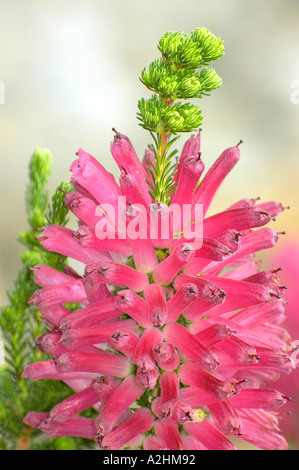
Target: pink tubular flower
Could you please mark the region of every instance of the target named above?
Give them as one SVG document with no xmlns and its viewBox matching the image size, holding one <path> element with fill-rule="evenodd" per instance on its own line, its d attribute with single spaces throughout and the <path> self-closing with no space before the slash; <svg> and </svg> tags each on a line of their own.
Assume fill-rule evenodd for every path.
<svg viewBox="0 0 299 470">
<path fill-rule="evenodd" d="M 167 218 L 168 206 L 152 199 L 149 190 L 152 182 L 150 169 L 155 163 L 153 150 L 149 147 L 141 164 L 129 139 L 116 131 L 110 150 L 120 170 L 120 184 L 91 156 L 80 149 L 77 160 L 70 167 L 75 192 L 66 195 L 65 204 L 78 218 L 80 227 L 75 231 L 53 225 L 44 228 L 39 238 L 45 248 L 82 262 L 85 266 L 83 277 L 67 267 L 63 274 L 41 264 L 34 269 L 36 283 L 41 287 L 29 301 L 39 308 L 49 332 L 37 339 L 36 346 L 53 357 L 47 361 L 28 365 L 22 376 L 32 380 L 47 379 L 62 380 L 74 390 L 74 394 L 47 413 L 28 413 L 24 422 L 52 436 L 79 436 L 95 440 L 101 449 L 141 448 L 146 450 L 163 449 L 169 450 L 196 449 L 231 450 L 236 448 L 230 437 L 236 436 L 262 449 L 278 450 L 287 448 L 287 443 L 280 433 L 278 409 L 288 400 L 286 396 L 270 386 L 270 382 L 287 375 L 295 368 L 291 339 L 280 325 L 285 318 L 283 297 L 285 290 L 278 278 L 279 270 L 262 271 L 254 256 L 256 252 L 275 246 L 280 234 L 265 226 L 285 208 L 274 201 L 263 203 L 253 199 L 243 199 L 218 214 L 205 217 L 216 191 L 240 158 L 239 144 L 225 150 L 203 178 L 204 165 L 200 153 L 200 134 L 191 137 L 184 146 L 173 179 L 177 189 L 173 193 L 171 202 L 181 209 L 188 204 L 191 208 L 191 218 L 196 216 L 196 204 L 202 204 L 202 243 L 187 237 L 184 225 L 181 234 L 169 232 L 163 237 L 163 229 L 178 226 L 173 216 Z M 92 406 L 98 414 L 96 420 L 77 415 Z M 147 223 L 152 213 L 160 225 L 154 231 Z M 75 301 L 81 305 L 76 311 L 70 311 L 64 304 Z M 99 221 L 110 237 L 99 236 Z M 180 212 L 179 222 L 185 221 Z M 126 202 L 119 206 L 119 198 Z"/>
<path fill-rule="evenodd" d="M 285 293 L 286 307 L 286 318 L 285 322 L 287 327 L 292 333 L 292 346 L 293 350 L 292 357 L 297 365 L 296 371 L 288 376 L 282 376 L 278 383 L 279 389 L 286 395 L 291 395 L 292 399 L 286 406 L 287 410 L 284 412 L 281 424 L 281 428 L 290 445 L 291 449 L 295 450 L 299 450 L 299 429 L 298 425 L 299 405 L 299 371 L 298 367 L 299 359 L 299 328 L 298 305 L 298 287 L 299 265 L 299 252 L 298 234 L 290 240 L 285 242 L 276 252 L 274 256 L 274 260 L 277 266 L 281 266 L 279 271 L 282 283 L 287 285 L 287 289 Z"/>
</svg>

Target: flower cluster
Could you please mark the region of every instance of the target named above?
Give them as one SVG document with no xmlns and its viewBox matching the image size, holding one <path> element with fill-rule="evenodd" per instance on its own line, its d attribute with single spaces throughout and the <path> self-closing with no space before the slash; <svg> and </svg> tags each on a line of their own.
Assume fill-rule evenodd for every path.
<svg viewBox="0 0 299 470">
<path fill-rule="evenodd" d="M 77 231 L 54 225 L 46 226 L 39 237 L 42 246 L 48 250 L 74 259 L 86 265 L 83 277 L 68 266 L 62 273 L 42 264 L 35 267 L 35 281 L 40 287 L 30 301 L 38 307 L 49 331 L 37 340 L 37 347 L 53 356 L 50 360 L 29 365 L 22 376 L 32 380 L 49 379 L 65 381 L 75 392 L 47 413 L 28 413 L 25 422 L 51 436 L 78 436 L 95 440 L 102 449 L 197 449 L 230 450 L 236 448 L 229 437 L 238 436 L 262 449 L 284 449 L 288 445 L 280 433 L 278 408 L 288 399 L 268 384 L 294 369 L 290 336 L 280 325 L 285 318 L 284 287 L 279 284 L 278 270 L 262 271 L 254 253 L 275 246 L 280 234 L 266 225 L 285 208 L 274 201 L 262 203 L 254 199 L 242 199 L 223 211 L 211 216 L 206 215 L 214 195 L 225 178 L 240 159 L 239 144 L 224 151 L 203 178 L 204 166 L 200 152 L 200 133 L 191 136 L 184 145 L 173 178 L 176 189 L 170 199 L 179 206 L 191 205 L 191 217 L 197 204 L 203 207 L 203 237 L 200 247 L 174 230 L 168 238 L 162 237 L 160 229 L 155 236 L 125 237 L 105 209 L 105 203 L 119 211 L 118 197 L 125 197 L 125 226 L 138 218 L 133 205 L 146 207 L 146 216 L 153 211 L 162 225 L 167 207 L 152 199 L 149 191 L 151 174 L 148 170 L 155 160 L 151 148 L 147 150 L 142 164 L 128 138 L 116 132 L 110 150 L 121 172 L 119 185 L 97 160 L 80 149 L 71 168 L 71 182 L 75 190 L 66 194 L 65 203 L 78 219 Z M 104 222 L 110 236 L 98 238 L 96 229 L 98 222 Z M 81 413 L 92 406 L 99 413 L 96 419 L 84 417 Z M 66 307 L 69 302 L 78 302 L 79 308 L 73 312 Z"/>
</svg>

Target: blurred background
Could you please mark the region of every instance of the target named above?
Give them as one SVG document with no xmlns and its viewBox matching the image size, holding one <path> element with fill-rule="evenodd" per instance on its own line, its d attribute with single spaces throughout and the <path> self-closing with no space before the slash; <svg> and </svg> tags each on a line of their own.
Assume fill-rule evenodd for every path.
<svg viewBox="0 0 299 470">
<path fill-rule="evenodd" d="M 290 207 L 291 211 L 285 211 L 273 225 L 278 231 L 286 230 L 287 234 L 275 249 L 277 253 L 291 240 L 297 242 L 299 230 L 297 201 L 299 196 L 299 0 L 274 0 L 263 2 L 256 0 L 205 0 L 116 0 L 109 2 L 102 0 L 53 0 L 49 2 L 34 0 L 0 0 L 0 90 L 6 101 L 0 99 L 0 303 L 6 303 L 6 292 L 20 267 L 19 255 L 22 249 L 15 239 L 26 226 L 24 203 L 28 162 L 36 146 L 50 149 L 54 159 L 54 167 L 49 187 L 52 192 L 62 180 L 69 180 L 69 167 L 79 146 L 99 159 L 103 165 L 117 176 L 117 171 L 109 150 L 113 127 L 130 137 L 141 158 L 151 136 L 138 125 L 136 115 L 138 98 L 150 95 L 139 81 L 140 71 L 159 55 L 156 46 L 163 32 L 180 30 L 186 33 L 199 26 L 204 26 L 223 39 L 226 47 L 226 56 L 214 64 L 223 81 L 223 87 L 201 102 L 204 115 L 202 141 L 203 158 L 208 168 L 224 148 L 236 144 L 242 137 L 241 161 L 222 187 L 221 193 L 213 206 L 213 210 L 221 210 L 242 197 L 260 197 L 264 200 L 275 199 Z M 183 136 L 178 145 L 180 149 L 184 141 Z"/>
</svg>

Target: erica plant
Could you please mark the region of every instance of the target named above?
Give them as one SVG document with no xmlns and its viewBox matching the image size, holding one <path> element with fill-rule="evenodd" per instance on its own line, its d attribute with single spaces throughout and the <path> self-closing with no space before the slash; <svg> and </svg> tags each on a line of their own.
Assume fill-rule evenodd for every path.
<svg viewBox="0 0 299 470">
<path fill-rule="evenodd" d="M 119 182 L 92 156 L 80 148 L 70 169 L 73 191 L 65 191 L 64 204 L 78 219 L 78 228 L 71 229 L 55 224 L 45 225 L 37 238 L 44 249 L 77 260 L 86 266 L 79 274 L 67 265 L 61 272 L 43 263 L 34 267 L 35 281 L 39 287 L 28 302 L 35 305 L 49 331 L 37 338 L 36 347 L 53 358 L 26 366 L 22 376 L 30 380 L 49 379 L 62 381 L 70 387 L 72 394 L 46 413 L 30 412 L 24 422 L 50 436 L 76 436 L 94 440 L 101 449 L 198 449 L 235 450 L 231 437 L 238 436 L 262 449 L 285 449 L 288 445 L 279 430 L 279 409 L 288 399 L 269 384 L 294 369 L 290 336 L 280 325 L 285 318 L 284 289 L 278 278 L 279 270 L 263 271 L 254 254 L 275 246 L 280 234 L 266 225 L 285 208 L 278 202 L 241 199 L 221 212 L 207 217 L 206 213 L 221 183 L 239 161 L 241 141 L 224 151 L 206 173 L 200 150 L 202 117 L 200 109 L 185 100 L 205 97 L 221 85 L 221 80 L 210 64 L 224 55 L 223 42 L 203 27 L 186 35 L 179 32 L 165 34 L 157 45 L 162 56 L 141 72 L 141 81 L 154 95 L 138 102 L 140 125 L 151 133 L 152 140 L 141 163 L 128 137 L 115 130 L 110 150 L 120 170 Z M 182 132 L 196 132 L 186 141 L 180 154 L 173 147 Z M 89 408 L 95 409 L 96 417 L 81 416 Z M 69 302 L 78 307 L 69 309 Z"/>
</svg>

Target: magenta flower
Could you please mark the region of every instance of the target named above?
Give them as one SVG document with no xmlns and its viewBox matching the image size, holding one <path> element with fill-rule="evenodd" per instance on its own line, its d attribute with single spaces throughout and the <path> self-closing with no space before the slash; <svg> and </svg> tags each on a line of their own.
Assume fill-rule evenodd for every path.
<svg viewBox="0 0 299 470">
<path fill-rule="evenodd" d="M 279 247 L 274 256 L 274 260 L 277 265 L 282 267 L 281 278 L 288 288 L 285 295 L 285 299 L 287 303 L 286 310 L 287 315 L 285 323 L 287 328 L 292 332 L 293 344 L 293 352 L 292 357 L 297 365 L 296 371 L 290 375 L 282 376 L 278 383 L 279 388 L 284 394 L 288 394 L 292 396 L 292 400 L 284 410 L 281 423 L 281 429 L 291 445 L 292 449 L 299 450 L 299 430 L 298 426 L 299 404 L 299 371 L 298 367 L 299 359 L 299 329 L 298 306 L 298 290 L 299 262 L 299 246 L 298 241 L 295 237 Z"/>
<path fill-rule="evenodd" d="M 102 449 L 134 448 L 156 450 L 204 449 L 229 450 L 236 449 L 230 438 L 236 436 L 262 449 L 284 449 L 288 446 L 279 429 L 279 409 L 288 398 L 268 384 L 281 376 L 289 374 L 295 366 L 291 358 L 292 348 L 289 335 L 280 325 L 285 318 L 284 287 L 280 285 L 277 270 L 261 271 L 255 253 L 275 246 L 280 234 L 265 226 L 284 209 L 282 205 L 271 201 L 263 203 L 253 199 L 242 199 L 221 213 L 206 217 L 207 211 L 218 188 L 240 158 L 239 144 L 224 151 L 203 178 L 204 165 L 200 157 L 200 134 L 191 137 L 184 146 L 173 179 L 177 186 L 171 201 L 179 208 L 189 207 L 189 223 L 183 215 L 167 217 L 168 206 L 153 200 L 149 192 L 150 177 L 148 160 L 154 161 L 150 148 L 142 165 L 129 139 L 117 132 L 110 150 L 120 169 L 120 184 L 91 156 L 80 149 L 71 168 L 71 181 L 76 191 L 66 195 L 65 203 L 78 219 L 78 229 L 74 231 L 58 226 L 46 226 L 39 238 L 43 247 L 86 264 L 83 277 L 67 267 L 63 274 L 41 264 L 35 268 L 35 281 L 41 287 L 30 300 L 39 308 L 49 331 L 36 342 L 38 347 L 53 357 L 48 361 L 32 364 L 25 369 L 23 376 L 32 380 L 45 379 L 62 380 L 74 390 L 74 395 L 45 413 L 28 413 L 25 422 L 51 436 L 79 436 L 95 440 Z M 202 238 L 200 244 L 185 235 L 195 221 L 197 205 L 202 205 Z M 95 420 L 77 415 L 93 406 L 99 415 Z M 64 306 L 69 302 L 78 302 L 82 307 L 72 312 Z M 151 226 L 151 214 L 158 223 L 154 232 Z M 176 231 L 182 221 L 183 231 Z M 167 237 L 162 231 L 171 228 Z"/>
</svg>

